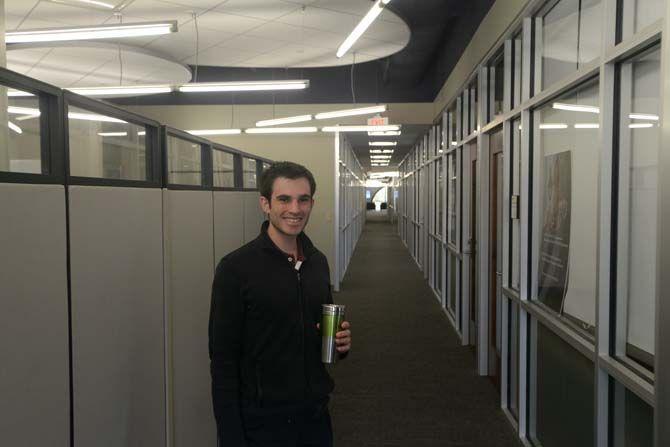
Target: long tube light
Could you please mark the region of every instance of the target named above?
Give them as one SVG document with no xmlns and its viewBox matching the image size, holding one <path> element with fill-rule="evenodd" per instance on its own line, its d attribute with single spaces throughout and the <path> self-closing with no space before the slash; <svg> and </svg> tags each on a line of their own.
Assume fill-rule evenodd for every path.
<svg viewBox="0 0 670 447">
<path fill-rule="evenodd" d="M 15 124 L 10 121 L 8 121 L 8 126 L 10 129 L 18 134 L 22 134 L 23 132 L 21 128 Z"/>
<path fill-rule="evenodd" d="M 261 91 L 284 90 L 297 90 L 309 88 L 309 80 L 289 80 L 271 81 L 220 82 L 198 83 L 190 83 L 181 85 L 177 88 L 181 92 L 222 92 L 245 91 Z"/>
<path fill-rule="evenodd" d="M 387 149 L 381 150 L 383 149 L 370 149 L 369 152 L 373 154 L 378 153 L 378 154 L 385 153 L 394 153 L 394 150 L 392 149 Z"/>
<path fill-rule="evenodd" d="M 56 3 L 61 4 L 72 6 L 87 8 L 102 10 L 113 10 L 118 8 L 113 4 L 108 3 L 96 0 L 47 0 L 52 3 Z"/>
<path fill-rule="evenodd" d="M 633 129 L 646 128 L 650 128 L 654 126 L 654 124 L 652 123 L 631 123 L 633 124 L 629 124 L 629 128 Z"/>
<path fill-rule="evenodd" d="M 94 87 L 68 88 L 68 90 L 81 95 L 88 96 L 102 96 L 123 95 L 146 94 L 152 94 L 169 93 L 173 90 L 171 86 L 167 85 L 130 85 L 126 86 Z"/>
<path fill-rule="evenodd" d="M 315 118 L 319 120 L 350 116 L 365 115 L 385 112 L 387 109 L 387 105 L 381 105 L 377 106 L 373 106 L 360 108 L 348 109 L 336 111 L 319 113 L 315 115 Z"/>
<path fill-rule="evenodd" d="M 187 130 L 186 132 L 193 135 L 200 136 L 223 135 L 237 135 L 242 133 L 242 129 L 229 128 L 227 129 L 211 129 L 191 130 Z"/>
<path fill-rule="evenodd" d="M 401 135 L 401 131 L 389 131 L 383 132 L 374 131 L 372 132 L 368 132 L 369 137 L 370 136 L 397 136 Z"/>
<path fill-rule="evenodd" d="M 45 42 L 68 41 L 130 37 L 147 36 L 154 36 L 168 34 L 177 31 L 177 22 L 173 20 L 168 21 L 152 22 L 145 22 L 122 24 L 80 27 L 53 28 L 37 29 L 6 32 L 5 37 L 6 43 L 22 43 Z"/>
<path fill-rule="evenodd" d="M 275 119 L 263 120 L 256 122 L 256 126 L 259 127 L 272 126 L 276 125 L 289 124 L 301 122 L 311 121 L 313 119 L 312 115 L 302 115 L 298 116 L 295 116 Z"/>
<path fill-rule="evenodd" d="M 344 125 L 340 126 L 326 126 L 322 128 L 322 132 L 358 132 L 381 131 L 394 131 L 400 129 L 400 125 L 381 125 L 377 126 L 357 125 Z"/>
<path fill-rule="evenodd" d="M 313 133 L 318 131 L 317 127 L 296 127 L 274 128 L 271 127 L 267 128 L 250 128 L 245 130 L 245 133 L 252 134 L 272 134 L 295 133 Z"/>
<path fill-rule="evenodd" d="M 396 146 L 397 144 L 397 142 L 393 141 L 372 141 L 374 142 L 369 142 L 369 146 Z"/>
<path fill-rule="evenodd" d="M 377 0 L 373 5 L 365 16 L 361 20 L 354 29 L 339 47 L 336 54 L 337 58 L 340 58 L 349 51 L 349 50 L 368 28 L 381 13 L 384 9 L 384 5 L 388 4 L 391 0 Z"/>
<path fill-rule="evenodd" d="M 7 96 L 10 97 L 29 97 L 34 96 L 34 94 L 20 90 L 8 90 L 7 92 Z"/>
<path fill-rule="evenodd" d="M 588 106 L 571 104 L 561 103 L 553 103 L 552 108 L 559 110 L 573 111 L 578 112 L 594 113 L 598 114 L 601 110 L 595 106 Z"/>
<path fill-rule="evenodd" d="M 119 137 L 126 136 L 129 134 L 126 132 L 98 132 L 97 135 L 104 137 Z"/>
<path fill-rule="evenodd" d="M 567 129 L 569 125 L 562 123 L 547 123 L 543 124 L 539 124 L 539 129 L 547 130 L 560 129 Z"/>
<path fill-rule="evenodd" d="M 632 113 L 628 116 L 632 119 L 636 119 L 647 120 L 657 121 L 659 120 L 659 116 L 658 115 L 646 114 L 636 113 Z"/>
<path fill-rule="evenodd" d="M 574 128 L 577 129 L 597 129 L 599 128 L 599 124 L 597 123 L 576 123 L 578 124 L 574 124 Z"/>
</svg>

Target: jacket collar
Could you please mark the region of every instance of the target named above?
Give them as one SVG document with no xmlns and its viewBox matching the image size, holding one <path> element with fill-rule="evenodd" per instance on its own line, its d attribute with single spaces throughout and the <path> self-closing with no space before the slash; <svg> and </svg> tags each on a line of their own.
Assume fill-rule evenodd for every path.
<svg viewBox="0 0 670 447">
<path fill-rule="evenodd" d="M 261 226 L 260 233 L 257 239 L 263 249 L 268 251 L 277 252 L 283 256 L 283 252 L 277 247 L 268 234 L 269 221 L 265 220 Z M 317 249 L 307 235 L 303 231 L 297 237 L 305 259 L 317 251 Z"/>
</svg>

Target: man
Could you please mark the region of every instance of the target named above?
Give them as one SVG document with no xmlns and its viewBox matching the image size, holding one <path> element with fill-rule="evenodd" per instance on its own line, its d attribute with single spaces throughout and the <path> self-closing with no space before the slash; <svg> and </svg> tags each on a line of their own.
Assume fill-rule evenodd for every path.
<svg viewBox="0 0 670 447">
<path fill-rule="evenodd" d="M 260 205 L 268 218 L 256 239 L 224 257 L 218 265 L 213 284 L 209 329 L 209 348 L 211 364 L 213 402 L 220 447 L 259 447 L 269 445 L 280 447 L 313 446 L 332 447 L 332 433 L 327 403 L 334 384 L 321 361 L 321 339 L 319 331 L 322 304 L 332 303 L 329 268 L 325 257 L 303 232 L 312 210 L 316 185 L 312 173 L 301 165 L 289 162 L 276 162 L 265 170 L 260 177 Z M 337 350 L 342 358 L 349 352 L 351 344 L 350 324 L 345 321 L 336 336 Z"/>
</svg>

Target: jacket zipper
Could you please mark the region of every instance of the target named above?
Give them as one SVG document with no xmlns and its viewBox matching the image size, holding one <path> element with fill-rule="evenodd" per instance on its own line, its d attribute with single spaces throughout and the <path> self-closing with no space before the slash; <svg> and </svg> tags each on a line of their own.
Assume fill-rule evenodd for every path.
<svg viewBox="0 0 670 447">
<path fill-rule="evenodd" d="M 307 366 L 305 346 L 305 330 L 304 307 L 304 301 L 302 293 L 301 276 L 299 270 L 296 270 L 298 283 L 298 298 L 300 309 L 301 333 L 301 344 L 303 359 L 303 365 L 305 381 L 306 388 L 305 389 L 305 397 L 308 398 L 310 393 L 309 392 L 310 385 L 307 370 Z"/>
</svg>

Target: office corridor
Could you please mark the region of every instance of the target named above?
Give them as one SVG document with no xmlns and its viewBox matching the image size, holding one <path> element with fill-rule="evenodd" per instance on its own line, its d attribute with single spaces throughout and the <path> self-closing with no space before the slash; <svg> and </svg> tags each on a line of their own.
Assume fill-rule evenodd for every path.
<svg viewBox="0 0 670 447">
<path fill-rule="evenodd" d="M 433 447 L 442 446 L 487 447 L 519 446 L 515 433 L 499 407 L 499 398 L 491 381 L 475 374 L 474 355 L 469 348 L 461 346 L 426 281 L 400 240 L 391 224 L 377 220 L 368 220 L 339 292 L 334 297 L 336 302 L 347 305 L 347 319 L 352 322 L 353 336 L 352 351 L 348 359 L 334 366 L 332 372 L 337 385 L 331 404 L 336 447 Z"/>
</svg>

